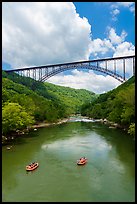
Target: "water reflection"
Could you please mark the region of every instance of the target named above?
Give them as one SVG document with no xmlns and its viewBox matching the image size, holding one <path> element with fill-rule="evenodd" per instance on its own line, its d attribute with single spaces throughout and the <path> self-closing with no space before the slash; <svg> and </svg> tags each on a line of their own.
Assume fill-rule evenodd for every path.
<svg viewBox="0 0 137 204">
<path fill-rule="evenodd" d="M 134 201 L 135 190 L 134 183 L 135 176 L 134 161 L 134 143 L 131 138 L 119 130 L 114 129 L 110 129 L 105 125 L 90 121 L 91 122 L 83 121 L 70 122 L 56 126 L 38 129 L 38 132 L 33 132 L 21 139 L 23 141 L 18 144 L 16 140 L 12 151 L 7 151 L 3 147 L 2 164 L 2 192 L 7 201 L 51 201 L 55 202 L 68 201 L 89 201 L 93 202 L 100 201 Z M 32 161 L 38 161 L 40 165 L 38 169 L 33 172 L 26 173 L 25 166 Z M 88 162 L 85 166 L 79 167 L 75 162 L 82 156 L 88 157 Z M 33 187 L 37 185 L 37 189 Z"/>
</svg>

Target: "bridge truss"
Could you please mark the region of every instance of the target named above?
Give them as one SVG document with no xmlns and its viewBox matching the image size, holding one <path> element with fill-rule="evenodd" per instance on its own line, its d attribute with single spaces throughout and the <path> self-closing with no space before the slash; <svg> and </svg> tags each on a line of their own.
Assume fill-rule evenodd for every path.
<svg viewBox="0 0 137 204">
<path fill-rule="evenodd" d="M 135 56 L 127 56 L 123 57 L 118 57 L 112 58 L 100 59 L 84 61 L 75 62 L 59 64 L 49 65 L 33 67 L 22 68 L 9 70 L 4 70 L 8 73 L 16 73 L 22 76 L 30 77 L 36 80 L 43 82 L 47 80 L 49 78 L 61 72 L 74 69 L 86 69 L 104 73 L 104 74 L 109 75 L 113 77 L 123 83 L 124 82 L 126 81 L 126 75 L 127 69 L 130 70 L 128 69 L 132 70 L 132 75 L 135 75 Z"/>
</svg>

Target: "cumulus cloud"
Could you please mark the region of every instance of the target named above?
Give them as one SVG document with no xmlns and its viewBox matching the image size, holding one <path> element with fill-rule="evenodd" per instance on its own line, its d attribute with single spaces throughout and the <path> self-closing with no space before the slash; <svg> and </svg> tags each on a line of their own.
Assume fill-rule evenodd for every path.
<svg viewBox="0 0 137 204">
<path fill-rule="evenodd" d="M 135 55 L 135 46 L 131 43 L 125 41 L 127 34 L 124 30 L 122 30 L 121 35 L 117 35 L 116 31 L 115 29 L 111 27 L 107 27 L 108 33 L 108 34 L 107 38 L 102 39 L 98 38 L 97 39 L 93 39 L 90 44 L 90 51 L 93 56 L 98 56 L 100 54 L 104 55 L 111 52 L 113 56 L 120 56 Z M 123 46 L 125 45 L 126 47 Z M 118 49 L 121 48 L 120 50 Z M 127 49 L 124 49 L 125 48 Z"/>
<path fill-rule="evenodd" d="M 99 55 L 97 54 L 99 53 L 103 54 L 102 55 L 107 53 L 108 52 L 112 50 L 114 50 L 112 43 L 111 44 L 110 40 L 105 39 L 103 40 L 99 38 L 92 40 L 90 44 L 90 53 L 94 55 L 95 56 Z"/>
<path fill-rule="evenodd" d="M 108 29 L 108 35 L 103 39 L 97 38 L 92 40 L 91 26 L 85 17 L 81 18 L 77 12 L 73 2 L 3 2 L 2 7 L 2 60 L 10 64 L 15 68 L 32 66 L 36 66 L 69 62 L 84 60 L 88 60 L 92 55 L 94 59 L 101 55 L 103 57 L 110 54 L 115 57 L 135 54 L 135 46 L 131 43 L 125 41 L 127 34 L 123 29 L 120 35 L 117 34 L 115 29 L 110 27 Z M 120 82 L 110 76 L 106 76 L 97 74 L 91 70 L 88 72 L 73 70 L 70 75 L 64 75 L 64 73 L 59 74 L 48 79 L 49 82 L 60 85 L 67 86 L 74 88 L 83 88 L 98 93 L 103 93 L 118 86 Z M 113 15 L 119 15 L 118 5 L 114 8 Z M 131 4 L 125 4 L 128 6 L 134 6 Z M 127 72 L 131 73 L 130 68 Z"/>
<path fill-rule="evenodd" d="M 106 75 L 108 76 L 104 76 L 102 75 L 96 74 L 91 70 L 88 72 L 84 72 L 80 70 L 74 70 L 73 69 L 72 74 L 67 75 L 59 74 L 48 79 L 47 81 L 51 83 L 57 84 L 57 85 L 69 87 L 79 89 L 86 89 L 93 92 L 98 94 L 106 92 L 120 85 L 120 82 L 113 78 L 113 77 Z"/>
<path fill-rule="evenodd" d="M 91 26 L 86 18 L 80 18 L 78 13 L 76 11 L 74 4 L 70 2 L 16 2 L 3 2 L 2 23 L 2 48 L 3 50 L 2 55 L 3 61 L 10 63 L 14 67 L 18 67 L 33 66 L 66 62 L 74 61 L 79 60 L 85 60 L 89 58 L 89 46 L 91 38 L 90 37 Z"/>
<path fill-rule="evenodd" d="M 119 44 L 124 41 L 126 36 L 127 36 L 127 33 L 123 30 L 120 36 L 117 35 L 114 28 L 110 28 L 109 32 L 109 36 L 108 37 L 110 40 L 112 44 Z"/>
<path fill-rule="evenodd" d="M 131 43 L 124 41 L 126 42 L 123 42 L 116 47 L 115 52 L 113 56 L 114 57 L 123 56 L 121 55 L 126 56 L 135 55 L 135 46 Z"/>
<path fill-rule="evenodd" d="M 122 31 L 120 36 L 118 35 L 117 34 L 114 28 L 109 27 L 108 30 L 108 41 L 110 41 L 111 47 L 113 50 L 114 51 L 112 55 L 113 57 L 130 56 L 135 55 L 135 47 L 132 43 L 125 41 L 127 34 L 124 30 Z M 126 78 L 128 78 L 132 76 L 133 74 L 132 63 L 133 63 L 132 59 L 127 59 L 125 62 L 126 74 Z M 118 67 L 117 72 L 118 74 L 123 75 L 123 61 L 121 60 L 116 62 L 116 67 Z M 109 69 L 113 71 L 114 69 L 114 63 L 110 61 L 108 64 Z M 102 62 L 102 67 L 104 67 L 103 63 Z"/>
<path fill-rule="evenodd" d="M 94 92 L 99 94 L 102 93 L 106 92 L 115 88 L 120 85 L 120 82 L 109 75 L 105 76 L 98 74 L 94 74 L 96 73 L 91 70 L 88 72 L 80 71 L 76 70 L 74 72 L 73 70 L 71 75 L 64 75 L 60 74 L 50 78 L 50 79 L 47 80 L 52 83 L 64 86 L 66 86 L 78 89 L 83 88 Z M 127 35 L 127 34 L 124 30 L 122 31 L 120 36 L 118 36 L 114 28 L 109 27 L 109 31 L 108 34 L 107 39 L 102 40 L 98 38 L 91 41 L 90 47 L 90 51 L 93 55 L 97 57 L 100 53 L 103 54 L 110 53 L 108 52 L 113 51 L 113 57 L 117 57 L 135 55 L 135 46 L 131 43 L 124 41 Z M 132 66 L 132 62 L 131 60 L 127 60 L 125 61 L 126 71 L 126 78 L 127 78 L 131 77 L 133 73 Z M 116 62 L 117 72 L 118 74 L 123 75 L 123 61 L 118 61 Z M 110 61 L 109 63 L 108 61 L 108 67 L 109 69 L 114 71 L 114 63 Z M 103 63 L 100 64 L 101 67 L 105 67 Z"/>
<path fill-rule="evenodd" d="M 123 55 L 126 56 L 130 56 L 135 55 L 135 46 L 131 43 L 124 41 L 126 42 L 123 42 L 117 46 L 114 55 L 113 53 L 113 57 L 118 57 Z M 127 59 L 125 64 L 126 68 L 126 71 L 128 78 L 132 76 L 133 75 L 133 71 L 132 66 L 133 68 L 133 63 L 132 59 L 128 59 L 128 61 Z M 122 70 L 122 64 L 119 64 L 119 69 Z"/>
</svg>

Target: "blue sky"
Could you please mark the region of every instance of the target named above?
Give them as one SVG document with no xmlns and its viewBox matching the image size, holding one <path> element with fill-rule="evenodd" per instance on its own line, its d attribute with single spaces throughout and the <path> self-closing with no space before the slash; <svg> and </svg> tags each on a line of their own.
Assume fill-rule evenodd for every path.
<svg viewBox="0 0 137 204">
<path fill-rule="evenodd" d="M 129 7 L 125 6 L 121 6 L 117 9 L 119 9 L 119 13 L 117 17 L 117 20 L 113 20 L 112 15 L 112 11 L 115 9 L 111 8 L 111 6 L 113 3 L 115 6 L 115 2 L 110 2 L 112 3 L 107 2 L 74 2 L 74 4 L 76 7 L 76 11 L 79 13 L 80 17 L 86 17 L 91 25 L 92 25 L 92 30 L 93 38 L 105 38 L 106 36 L 106 29 L 108 26 L 113 27 L 115 27 L 117 31 L 117 34 L 120 35 L 121 31 L 124 29 L 128 34 L 126 40 L 135 44 L 135 17 L 133 13 L 133 12 L 130 11 L 130 5 Z"/>
<path fill-rule="evenodd" d="M 45 65 L 93 59 L 102 58 L 115 57 L 120 56 L 135 55 L 135 2 L 2 2 L 2 69 L 12 69 L 24 67 Z M 84 70 L 65 71 L 48 79 L 48 82 L 64 86 L 87 89 L 96 93 L 103 93 L 120 85 L 120 82 L 109 76 L 105 76 L 100 73 L 96 73 L 91 70 L 88 72 Z M 127 73 L 130 77 L 131 73 L 130 66 L 127 65 Z"/>
</svg>

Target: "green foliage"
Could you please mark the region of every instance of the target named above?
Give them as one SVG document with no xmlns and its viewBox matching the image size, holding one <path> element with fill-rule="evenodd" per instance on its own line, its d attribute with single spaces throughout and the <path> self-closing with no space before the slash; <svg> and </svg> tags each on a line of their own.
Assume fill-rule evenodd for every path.
<svg viewBox="0 0 137 204">
<path fill-rule="evenodd" d="M 35 121 L 41 121 L 54 122 L 61 118 L 67 117 L 73 114 L 80 113 L 85 116 L 88 116 L 92 118 L 106 118 L 114 122 L 116 122 L 128 127 L 130 127 L 128 131 L 132 134 L 134 126 L 129 125 L 135 123 L 135 77 L 130 78 L 130 79 L 115 89 L 103 94 L 98 95 L 86 90 L 82 89 L 75 89 L 67 87 L 59 86 L 46 82 L 45 83 L 39 82 L 27 77 L 22 77 L 14 73 L 13 74 L 9 74 L 3 71 L 2 72 L 2 114 L 5 113 L 2 117 L 3 132 L 7 133 L 12 130 L 24 128 L 28 124 Z M 24 119 L 26 118 L 26 124 Z"/>
<path fill-rule="evenodd" d="M 135 121 L 135 112 L 133 107 L 125 107 L 124 106 L 123 111 L 121 115 L 121 120 L 122 124 L 129 124 L 134 121 Z"/>
<path fill-rule="evenodd" d="M 92 101 L 93 99 L 97 97 L 94 93 L 87 90 L 81 89 L 75 89 L 52 84 L 47 82 L 45 82 L 45 85 L 49 91 L 49 93 L 55 96 L 58 100 L 63 101 L 64 104 L 70 114 L 80 113 L 81 105 L 85 103 L 86 102 Z"/>
<path fill-rule="evenodd" d="M 107 118 L 107 119 L 114 122 L 119 123 L 121 123 L 121 117 L 123 104 L 123 100 L 118 96 L 120 95 L 116 95 L 114 99 L 112 100 L 111 107 L 112 105 L 111 112 L 110 110 Z"/>
<path fill-rule="evenodd" d="M 119 97 L 121 100 L 121 104 L 124 106 L 122 107 L 121 122 L 123 124 L 129 124 L 135 121 L 135 85 L 133 84 L 131 84 L 123 90 L 119 91 L 118 95 L 116 96 Z"/>
<path fill-rule="evenodd" d="M 8 132 L 18 130 L 16 129 L 21 129 L 25 128 L 31 124 L 35 123 L 34 122 L 34 121 L 33 117 L 28 114 L 22 106 L 21 106 L 17 103 L 7 103 L 9 104 L 5 104 L 2 109 L 2 130 L 3 134 L 7 134 Z"/>
<path fill-rule="evenodd" d="M 106 118 L 111 121 L 116 122 L 120 124 L 128 127 L 130 124 L 135 122 L 135 77 L 133 76 L 127 81 L 115 89 L 108 92 L 104 94 L 100 94 L 95 100 L 90 103 L 83 104 L 81 110 L 81 114 L 93 118 Z"/>
<path fill-rule="evenodd" d="M 12 101 L 13 102 L 18 103 L 23 107 L 24 107 L 27 112 L 32 115 L 33 115 L 34 110 L 35 112 L 36 106 L 33 100 L 33 99 L 25 94 L 22 94 L 16 93 L 11 97 Z"/>
<path fill-rule="evenodd" d="M 129 125 L 128 133 L 135 138 L 135 123 L 131 123 L 130 127 Z"/>
<path fill-rule="evenodd" d="M 92 118 L 99 119 L 97 118 L 101 118 L 102 114 L 101 116 L 102 109 L 101 108 L 101 104 L 98 103 L 94 105 L 94 109 L 92 109 L 92 115 L 91 113 Z"/>
<path fill-rule="evenodd" d="M 55 122 L 59 119 L 67 117 L 78 112 L 80 112 L 80 108 L 83 103 L 87 101 L 92 101 L 96 96 L 95 94 L 89 91 L 81 89 L 82 90 L 78 90 L 67 87 L 58 86 L 47 82 L 43 83 L 30 78 L 20 76 L 15 73 L 13 74 L 9 74 L 3 71 L 2 72 L 2 106 L 5 108 L 8 103 L 15 103 L 19 104 L 28 115 L 34 117 L 35 122 L 36 121 L 40 121 Z M 14 127 L 13 126 L 10 129 L 6 128 L 8 132 L 10 130 Z M 4 127 L 6 127 L 6 124 L 5 125 Z"/>
<path fill-rule="evenodd" d="M 113 109 L 114 110 L 110 112 L 107 118 L 109 120 L 120 124 L 121 122 L 121 109 L 118 108 L 120 107 L 116 107 Z"/>
</svg>

